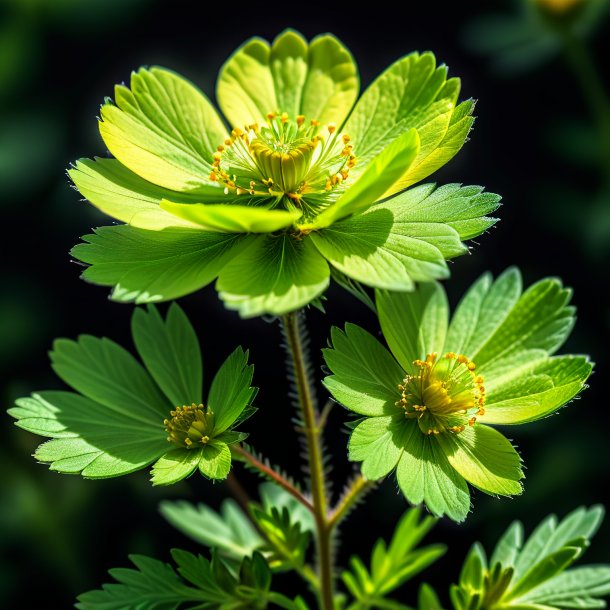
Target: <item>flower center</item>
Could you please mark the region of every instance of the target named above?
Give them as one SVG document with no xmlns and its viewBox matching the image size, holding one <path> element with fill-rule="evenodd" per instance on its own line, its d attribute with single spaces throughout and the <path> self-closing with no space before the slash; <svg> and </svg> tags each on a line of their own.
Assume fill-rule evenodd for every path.
<svg viewBox="0 0 610 610">
<path fill-rule="evenodd" d="M 235 128 L 214 155 L 213 169 L 209 179 L 224 185 L 226 193 L 232 192 L 238 195 L 262 195 L 276 200 L 276 204 L 292 209 L 298 208 L 313 215 L 333 201 L 332 193 L 348 178 L 349 172 L 356 162 L 348 134 L 339 134 L 335 125 L 330 123 L 323 131 L 317 119 L 307 121 L 304 115 L 300 115 L 293 119 L 287 114 L 268 113 L 266 125 L 251 124 L 242 129 Z"/>
<path fill-rule="evenodd" d="M 163 423 L 168 434 L 167 441 L 181 448 L 185 447 L 188 449 L 199 447 L 208 443 L 212 434 L 214 426 L 214 413 L 208 408 L 206 409 L 203 404 L 196 405 L 194 402 L 191 406 L 179 406 L 174 410 L 170 412 L 172 419 L 165 419 Z"/>
<path fill-rule="evenodd" d="M 485 390 L 483 377 L 475 373 L 476 365 L 464 355 L 449 352 L 439 359 L 437 353 L 427 354 L 425 361 L 416 360 L 412 363 L 420 370 L 417 375 L 407 375 L 398 386 L 402 398 L 394 404 L 404 410 L 405 417 L 416 419 L 422 432 L 426 434 L 438 434 L 444 432 L 461 433 L 467 425 L 473 426 L 478 416 L 484 416 Z"/>
</svg>

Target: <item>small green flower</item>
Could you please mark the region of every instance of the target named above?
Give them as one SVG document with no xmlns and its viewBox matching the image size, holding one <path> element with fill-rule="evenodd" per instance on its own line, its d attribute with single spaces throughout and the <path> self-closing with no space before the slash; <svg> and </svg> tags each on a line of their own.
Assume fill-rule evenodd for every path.
<svg viewBox="0 0 610 610">
<path fill-rule="evenodd" d="M 437 65 L 432 53 L 410 54 L 391 65 L 358 100 L 359 80 L 356 66 L 348 50 L 333 35 L 320 35 L 309 43 L 298 33 L 286 30 L 270 45 L 257 37 L 243 44 L 223 66 L 217 84 L 217 99 L 231 127 L 227 127 L 206 96 L 179 75 L 161 68 L 141 69 L 131 76 L 130 87 L 116 86 L 114 103 L 108 100 L 101 108 L 100 133 L 114 159 L 80 160 L 68 172 L 78 190 L 101 211 L 127 224 L 100 228 L 72 250 L 75 257 L 89 265 L 83 277 L 98 284 L 113 286 L 113 299 L 140 303 L 172 299 L 195 291 L 218 278 L 216 287 L 227 307 L 238 310 L 243 317 L 267 313 L 282 314 L 300 307 L 319 297 L 329 284 L 330 270 L 371 286 L 394 290 L 413 290 L 415 283 L 449 276 L 446 260 L 468 251 L 462 242 L 486 231 L 496 220 L 486 216 L 499 206 L 499 197 L 474 187 L 424 185 L 405 191 L 448 162 L 463 146 L 472 125 L 473 100 L 458 103 L 460 79 L 447 79 L 447 68 Z"/>
<path fill-rule="evenodd" d="M 232 465 L 229 445 L 243 440 L 247 435 L 232 429 L 254 411 L 249 406 L 257 391 L 250 386 L 254 367 L 247 365 L 247 354 L 239 347 L 227 358 L 212 381 L 205 406 L 202 400 L 202 363 L 198 339 L 187 317 L 177 305 L 172 304 L 164 321 L 153 305 L 147 310 L 135 309 L 132 320 L 132 335 L 144 367 L 126 350 L 108 339 L 82 335 L 75 341 L 61 339 L 56 341 L 51 356 L 53 370 L 76 392 L 44 391 L 16 401 L 17 406 L 9 411 L 22 429 L 53 439 L 38 446 L 35 457 L 42 462 L 50 463 L 50 469 L 65 473 L 80 473 L 83 477 L 94 479 L 119 476 L 144 468 L 155 461 L 152 471 L 152 484 L 172 484 L 188 476 L 198 468 L 203 475 L 211 479 L 225 479 Z"/>
<path fill-rule="evenodd" d="M 520 493 L 523 474 L 519 455 L 504 436 L 488 425 L 522 424 L 548 416 L 575 397 L 584 387 L 593 366 L 585 356 L 551 356 L 564 343 L 574 323 L 574 308 L 568 304 L 572 293 L 555 279 L 543 279 L 522 293 L 521 277 L 517 269 L 509 269 L 494 282 L 488 274 L 481 277 L 464 296 L 449 325 L 449 310 L 445 293 L 438 283 L 423 284 L 413 293 L 377 292 L 376 298 L 381 327 L 391 353 L 366 331 L 349 323 L 343 331 L 333 328 L 332 347 L 325 350 L 325 359 L 332 373 L 324 383 L 335 399 L 363 418 L 355 425 L 349 442 L 350 460 L 362 462 L 362 475 L 371 480 L 382 478 L 395 468 L 398 483 L 406 498 L 414 504 L 425 503 L 436 516 L 445 514 L 457 521 L 465 519 L 471 503 L 467 482 L 486 493 L 506 496 Z"/>
</svg>

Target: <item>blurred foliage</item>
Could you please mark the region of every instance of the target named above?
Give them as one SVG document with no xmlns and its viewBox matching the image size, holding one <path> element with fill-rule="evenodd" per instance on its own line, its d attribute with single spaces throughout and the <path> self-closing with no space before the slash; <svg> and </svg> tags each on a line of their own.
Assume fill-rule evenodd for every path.
<svg viewBox="0 0 610 610">
<path fill-rule="evenodd" d="M 610 376 L 610 286 L 606 279 L 610 255 L 610 188 L 599 115 L 589 100 L 590 76 L 559 61 L 563 47 L 557 46 L 517 79 L 500 69 L 489 74 L 479 60 L 459 45 L 460 32 L 490 12 L 488 0 L 442 6 L 443 19 L 435 2 L 409 7 L 410 19 L 392 19 L 393 4 L 378 3 L 374 28 L 369 11 L 330 2 L 286 5 L 279 10 L 250 5 L 224 17 L 214 8 L 214 18 L 201 19 L 196 4 L 163 0 L 0 0 L 0 208 L 3 214 L 2 279 L 0 286 L 0 355 L 3 405 L 10 407 L 14 398 L 53 384 L 46 353 L 54 337 L 93 333 L 128 343 L 131 307 L 107 302 L 105 291 L 78 280 L 79 268 L 70 262 L 68 252 L 79 236 L 100 223 L 100 217 L 69 188 L 64 169 L 85 152 L 105 154 L 93 120 L 104 97 L 141 64 L 161 64 L 186 74 L 213 94 L 213 76 L 229 52 L 249 35 L 272 37 L 290 24 L 310 36 L 332 30 L 355 52 L 365 85 L 385 66 L 411 49 L 431 49 L 462 78 L 465 95 L 479 98 L 477 124 L 462 156 L 437 178 L 441 182 L 481 183 L 504 196 L 498 227 L 480 239 L 474 254 L 452 264 L 452 280 L 445 285 L 453 300 L 485 269 L 497 273 L 512 263 L 522 267 L 528 283 L 547 275 L 559 275 L 574 289 L 579 318 L 568 351 L 592 353 L 598 370 L 583 398 L 551 420 L 509 430 L 529 462 L 524 496 L 503 502 L 478 494 L 475 511 L 460 528 L 443 522 L 429 535 L 430 543 L 450 540 L 450 553 L 440 559 L 428 577 L 435 590 L 447 590 L 447 574 L 458 574 L 460 561 L 475 538 L 490 545 L 515 517 L 530 528 L 550 511 L 565 514 L 577 504 L 598 502 L 608 482 L 610 411 L 603 381 Z M 0 607 L 24 607 L 24 593 L 31 607 L 71 607 L 77 594 L 100 586 L 109 567 L 126 564 L 129 552 L 165 557 L 167 548 L 186 545 L 156 511 L 161 499 L 204 501 L 216 510 L 230 492 L 226 486 L 189 481 L 169 490 L 152 489 L 144 473 L 116 481 L 89 482 L 53 474 L 30 458 L 37 440 L 15 428 L 6 414 L 2 420 L 0 466 Z M 274 409 L 280 427 L 288 427 L 292 414 L 284 398 L 288 387 L 277 371 L 282 360 L 278 328 L 262 320 L 243 322 L 219 304 L 212 290 L 180 300 L 198 328 L 207 356 L 204 369 L 211 372 L 238 343 L 251 348 L 261 409 Z M 367 557 L 377 538 L 387 538 L 406 507 L 389 481 L 353 512 L 347 523 L 339 563 L 344 568 L 353 554 Z M 326 346 L 329 325 L 352 321 L 375 331 L 375 320 L 365 306 L 336 288 L 325 303 L 327 315 L 313 310 L 309 316 L 314 347 Z M 603 4 L 597 0 L 581 0 L 597 7 L 595 19 L 581 20 L 576 40 L 585 45 L 592 66 L 601 66 L 610 53 L 610 39 Z M 279 436 L 252 419 L 252 443 L 271 447 L 269 458 L 298 473 L 299 451 L 291 435 Z M 558 44 L 556 31 L 522 2 L 510 2 L 501 18 L 518 27 L 530 19 Z M 337 448 L 332 471 L 339 482 L 352 472 L 343 457 L 347 435 L 337 434 L 328 444 Z M 601 561 L 610 543 L 610 530 L 604 525 L 588 560 Z M 339 430 L 346 417 L 338 406 L 330 414 L 330 428 Z M 256 490 L 257 477 L 239 472 L 245 489 Z M 597 91 L 609 87 L 607 74 L 596 73 Z M 489 40 L 502 41 L 497 29 L 482 28 Z M 478 47 L 494 63 L 497 53 Z M 411 588 L 407 602 L 415 604 L 416 592 Z M 322 366 L 318 352 L 313 363 Z"/>
</svg>

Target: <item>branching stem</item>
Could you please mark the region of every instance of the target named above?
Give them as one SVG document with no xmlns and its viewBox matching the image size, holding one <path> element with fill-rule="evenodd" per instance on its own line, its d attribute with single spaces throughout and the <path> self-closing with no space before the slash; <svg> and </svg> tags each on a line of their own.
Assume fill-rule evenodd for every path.
<svg viewBox="0 0 610 610">
<path fill-rule="evenodd" d="M 328 518 L 328 526 L 331 531 L 345 518 L 351 509 L 367 491 L 371 490 L 375 486 L 375 482 L 366 480 L 361 474 L 352 480 L 348 488 L 330 514 Z"/>
</svg>

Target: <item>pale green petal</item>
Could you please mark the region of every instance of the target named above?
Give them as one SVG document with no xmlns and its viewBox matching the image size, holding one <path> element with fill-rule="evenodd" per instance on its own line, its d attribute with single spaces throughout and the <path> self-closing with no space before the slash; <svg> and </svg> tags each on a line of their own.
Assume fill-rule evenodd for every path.
<svg viewBox="0 0 610 610">
<path fill-rule="evenodd" d="M 271 46 L 261 38 L 253 38 L 237 50 L 227 61 L 221 70 L 217 86 L 217 97 L 222 110 L 234 126 L 240 127 L 254 123 L 264 123 L 269 112 L 286 112 L 293 117 L 302 114 L 309 120 L 316 119 L 325 124 L 332 122 L 340 125 L 349 113 L 358 95 L 359 81 L 356 66 L 349 52 L 334 36 L 327 34 L 316 37 L 310 44 L 298 33 L 292 30 L 287 30 L 278 36 Z"/>
<path fill-rule="evenodd" d="M 231 465 L 231 453 L 227 444 L 220 441 L 212 441 L 201 449 L 201 457 L 198 465 L 201 473 L 206 477 L 213 480 L 219 480 L 226 479 L 230 471 Z"/>
<path fill-rule="evenodd" d="M 355 413 L 370 416 L 380 416 L 396 410 L 395 402 L 401 398 L 397 387 L 404 377 L 405 373 L 385 347 L 367 331 L 353 324 L 346 324 L 344 332 L 334 326 L 331 331 L 331 339 L 332 347 L 323 350 L 325 361 L 332 374 L 324 379 L 324 385 L 336 400 Z"/>
<path fill-rule="evenodd" d="M 465 250 L 462 245 L 456 232 L 448 226 L 440 224 L 410 223 L 396 222 L 393 212 L 380 206 L 375 206 L 365 213 L 337 223 L 326 229 L 311 234 L 311 238 L 318 249 L 334 267 L 349 277 L 369 286 L 391 290 L 412 290 L 416 282 L 449 277 L 449 273 L 445 260 L 448 254 L 454 255 Z"/>
<path fill-rule="evenodd" d="M 160 203 L 162 209 L 179 218 L 201 226 L 204 230 L 225 233 L 271 233 L 291 226 L 299 219 L 302 213 L 298 211 L 279 210 L 240 205 L 206 204 L 182 204 L 164 200 Z"/>
<path fill-rule="evenodd" d="M 176 448 L 168 452 L 156 461 L 151 471 L 151 480 L 153 485 L 168 485 L 176 483 L 191 475 L 197 468 L 202 456 L 203 449 L 196 449 Z"/>
<path fill-rule="evenodd" d="M 86 243 L 75 246 L 71 253 L 75 258 L 90 265 L 83 273 L 83 279 L 105 286 L 113 286 L 112 299 L 119 301 L 133 301 L 137 303 L 155 302 L 174 299 L 198 290 L 215 279 L 224 265 L 236 255 L 244 238 L 238 234 L 225 234 L 206 232 L 199 229 L 167 229 L 160 231 L 149 231 L 124 225 L 97 228 L 95 232 L 82 238 Z"/>
<path fill-rule="evenodd" d="M 408 422 L 403 443 L 404 450 L 397 467 L 397 476 L 399 487 L 409 502 L 416 504 L 424 503 L 436 517 L 446 515 L 454 521 L 464 521 L 470 509 L 470 495 L 465 481 L 448 462 L 435 436 L 422 434 L 416 422 Z"/>
<path fill-rule="evenodd" d="M 165 394 L 173 407 L 202 403 L 202 359 L 198 338 L 190 322 L 184 312 L 176 303 L 172 303 L 164 320 L 155 306 L 149 306 L 147 310 L 136 308 L 132 317 L 131 328 L 134 341 L 140 357 L 157 384 Z"/>
<path fill-rule="evenodd" d="M 329 207 L 314 218 L 312 222 L 304 224 L 299 227 L 306 232 L 322 229 L 347 216 L 366 210 L 376 201 L 381 198 L 384 193 L 398 178 L 414 159 L 419 148 L 419 136 L 415 130 L 410 130 L 399 137 L 386 147 L 368 164 L 366 169 L 354 183 Z"/>
<path fill-rule="evenodd" d="M 487 426 L 478 423 L 473 426 L 469 426 L 461 433 L 453 435 L 447 433 L 438 435 L 437 439 L 449 462 L 461 476 L 474 486 L 489 494 L 507 496 L 523 493 L 520 481 L 523 477 L 520 457 L 509 441 L 499 432 Z"/>
<path fill-rule="evenodd" d="M 234 200 L 225 195 L 222 188 L 210 185 L 196 195 L 168 190 L 150 183 L 132 172 L 115 159 L 99 159 L 94 160 L 84 159 L 77 161 L 74 167 L 67 171 L 79 192 L 101 211 L 118 220 L 143 229 L 158 230 L 170 227 L 194 227 L 192 223 L 181 219 L 160 208 L 160 201 L 167 197 L 181 203 L 192 203 L 204 201 L 217 202 Z"/>
<path fill-rule="evenodd" d="M 226 129 L 209 100 L 195 87 L 185 79 L 165 69 L 154 67 L 149 70 L 145 68 L 131 75 L 131 90 L 119 84 L 115 89 L 115 104 L 105 103 L 101 109 L 100 132 L 108 149 L 121 163 L 146 180 L 160 186 L 177 191 L 193 191 L 209 183 L 214 151 L 226 138 Z"/>
<path fill-rule="evenodd" d="M 29 398 L 19 399 L 15 408 L 9 410 L 9 414 L 17 419 L 18 426 L 33 433 L 54 439 L 41 445 L 36 452 L 36 457 L 39 461 L 49 463 L 51 470 L 66 473 L 78 473 L 87 478 L 104 478 L 124 475 L 146 467 L 166 451 L 168 447 L 162 425 L 162 418 L 155 417 L 153 409 L 150 417 L 142 416 L 137 409 L 131 410 L 128 405 L 119 403 L 108 406 L 77 394 L 57 391 L 35 393 Z"/>
<path fill-rule="evenodd" d="M 585 356 L 567 356 L 551 357 L 534 366 L 528 375 L 489 393 L 486 404 L 485 423 L 496 424 L 516 424 L 530 422 L 549 415 L 570 401 L 583 389 L 592 369 L 592 365 Z"/>
<path fill-rule="evenodd" d="M 266 314 L 282 315 L 306 305 L 323 293 L 328 285 L 330 273 L 326 262 L 315 248 L 310 239 L 300 239 L 284 234 L 275 236 L 264 235 L 248 237 L 249 246 L 223 269 L 217 282 L 216 287 L 227 308 L 238 310 L 241 316 L 245 318 Z"/>
<path fill-rule="evenodd" d="M 440 284 L 431 282 L 422 284 L 414 291 L 409 293 L 376 290 L 376 300 L 381 328 L 391 350 L 405 371 L 415 373 L 413 363 L 414 359 L 425 359 L 427 354 L 439 351 L 444 342 L 447 329 L 449 308 L 445 292 Z"/>
<path fill-rule="evenodd" d="M 349 459 L 353 461 L 362 462 L 362 474 L 369 480 L 376 480 L 384 477 L 396 466 L 402 451 L 400 444 L 396 442 L 395 437 L 400 436 L 400 430 L 392 416 L 366 418 L 356 426 L 350 437 L 349 446 Z"/>
<path fill-rule="evenodd" d="M 458 79 L 446 80 L 447 70 L 445 66 L 437 67 L 433 53 L 413 53 L 397 61 L 373 82 L 358 102 L 345 126 L 345 131 L 351 135 L 358 162 L 353 175 L 357 176 L 378 153 L 398 136 L 412 128 L 418 129 L 421 145 L 416 159 L 386 194 L 388 196 L 423 178 L 448 161 L 461 148 L 472 123 L 472 103 L 455 108 L 460 86 Z"/>
</svg>

